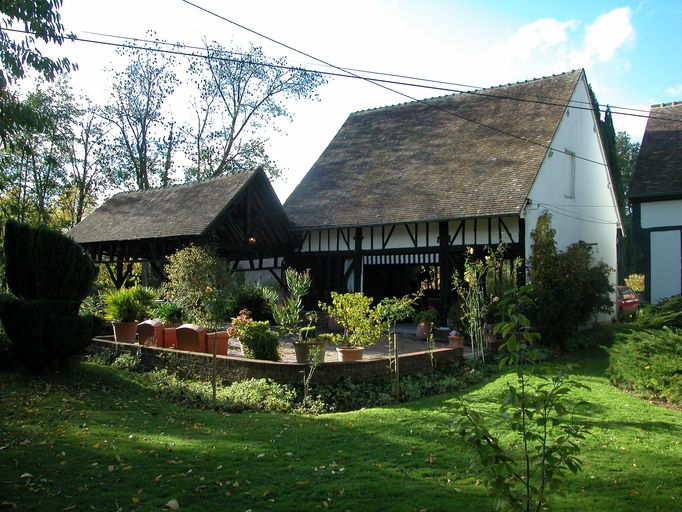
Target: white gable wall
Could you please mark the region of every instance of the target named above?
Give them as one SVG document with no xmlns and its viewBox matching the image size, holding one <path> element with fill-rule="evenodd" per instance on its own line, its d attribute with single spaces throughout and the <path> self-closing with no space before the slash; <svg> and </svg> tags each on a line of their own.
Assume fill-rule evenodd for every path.
<svg viewBox="0 0 682 512">
<path fill-rule="evenodd" d="M 612 187 L 593 111 L 589 108 L 590 98 L 584 78 L 579 81 L 570 103 L 578 108 L 567 108 L 556 134 L 529 194 L 529 204 L 525 207 L 523 215 L 526 221 L 526 254 L 530 256 L 532 243 L 530 234 L 535 228 L 539 216 L 546 211 L 552 214 L 552 226 L 555 230 L 558 250 L 563 250 L 570 244 L 582 241 L 592 245 L 594 256 L 605 262 L 613 269 L 612 284 L 616 286 L 616 238 L 619 219 Z"/>
</svg>

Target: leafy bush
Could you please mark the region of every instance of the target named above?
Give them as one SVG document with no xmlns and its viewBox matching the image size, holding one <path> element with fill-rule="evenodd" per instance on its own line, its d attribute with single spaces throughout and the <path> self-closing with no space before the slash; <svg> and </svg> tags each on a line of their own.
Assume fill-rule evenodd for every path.
<svg viewBox="0 0 682 512">
<path fill-rule="evenodd" d="M 652 305 L 642 308 L 637 323 L 641 326 L 647 328 L 660 328 L 664 326 L 671 327 L 682 328 L 682 295 L 677 295 L 672 297 L 665 299 L 656 305 Z"/>
<path fill-rule="evenodd" d="M 495 326 L 494 332 L 502 335 L 504 342 L 501 348 L 502 356 L 498 366 L 513 368 L 513 374 L 499 395 L 493 400 L 500 405 L 497 417 L 505 434 L 513 436 L 514 442 L 502 442 L 499 437 L 491 432 L 492 422 L 489 414 L 482 414 L 463 401 L 456 404 L 458 415 L 454 422 L 454 432 L 469 446 L 475 449 L 478 458 L 471 463 L 480 465 L 483 471 L 481 475 L 490 494 L 495 498 L 494 510 L 508 509 L 518 511 L 545 510 L 550 496 L 569 472 L 576 473 L 582 469 L 579 441 L 584 439 L 590 429 L 575 422 L 575 413 L 581 402 L 575 403 L 570 394 L 577 388 L 590 389 L 559 370 L 547 365 L 537 365 L 537 355 L 534 346 L 541 336 L 531 328 L 530 320 L 523 314 L 529 301 L 527 287 L 509 289 L 500 305 L 506 319 Z"/>
<path fill-rule="evenodd" d="M 590 246 L 581 242 L 570 246 L 563 252 L 556 251 L 555 232 L 551 227 L 551 215 L 546 213 L 539 217 L 535 230 L 530 234 L 533 241 L 530 269 L 531 292 L 533 303 L 527 312 L 534 326 L 540 333 L 544 342 L 556 347 L 563 347 L 567 340 L 574 336 L 579 328 L 600 312 L 610 312 L 612 308 L 610 294 L 614 291 L 609 279 L 612 270 L 603 261 L 594 262 Z"/>
<path fill-rule="evenodd" d="M 112 290 L 107 293 L 104 298 L 105 308 L 105 313 L 108 318 L 115 321 L 124 322 L 140 321 L 149 316 L 153 305 L 154 295 L 150 289 L 137 285 L 130 288 L 122 288 L 119 290 Z"/>
<path fill-rule="evenodd" d="M 111 365 L 113 367 L 117 369 L 125 370 L 133 372 L 138 371 L 142 368 L 141 362 L 140 358 L 132 354 L 126 354 L 122 354 L 115 358 Z"/>
<path fill-rule="evenodd" d="M 177 324 L 182 322 L 183 312 L 181 307 L 174 302 L 168 301 L 160 304 L 153 310 L 153 315 L 165 324 L 168 325 Z"/>
<path fill-rule="evenodd" d="M 276 383 L 268 379 L 249 379 L 224 386 L 218 386 L 216 393 L 216 401 L 215 406 L 219 411 L 238 412 L 248 410 L 274 412 L 282 413 L 295 411 L 297 394 L 293 387 Z M 212 387 L 210 382 L 182 379 L 166 370 L 157 370 L 140 375 L 144 382 L 155 392 L 166 399 L 172 400 L 192 406 L 206 408 L 213 408 Z"/>
<path fill-rule="evenodd" d="M 224 303 L 224 322 L 229 318 L 228 299 L 234 287 L 234 281 L 226 260 L 220 257 L 213 251 L 207 248 L 192 245 L 178 251 L 169 257 L 169 261 L 165 268 L 165 272 L 168 279 L 163 286 L 165 297 L 180 306 L 184 312 L 188 321 L 201 325 L 210 326 L 215 322 L 213 312 L 209 311 L 210 303 Z"/>
<path fill-rule="evenodd" d="M 243 285 L 236 288 L 231 294 L 227 301 L 228 305 L 228 315 L 231 316 L 241 310 L 246 309 L 250 311 L 254 320 L 274 322 L 271 298 L 269 294 L 270 290 L 259 286 Z"/>
<path fill-rule="evenodd" d="M 246 410 L 259 410 L 271 412 L 292 412 L 296 406 L 297 393 L 293 387 L 280 384 L 268 379 L 249 379 L 237 382 L 225 387 L 220 395 L 222 399 L 231 402 L 235 407 Z"/>
<path fill-rule="evenodd" d="M 279 346 L 277 335 L 271 328 L 267 321 L 254 321 L 245 325 L 241 331 L 240 342 L 243 347 L 245 357 L 254 359 L 276 361 L 280 361 Z"/>
<path fill-rule="evenodd" d="M 618 386 L 635 391 L 647 397 L 661 398 L 671 402 L 682 404 L 682 335 L 677 331 L 665 327 L 659 330 L 633 331 L 617 340 L 609 349 L 610 358 L 607 373 L 612 383 Z"/>
<path fill-rule="evenodd" d="M 342 294 L 335 292 L 331 292 L 332 304 L 330 305 L 320 302 L 319 307 L 343 327 L 343 335 L 334 335 L 333 341 L 337 344 L 348 348 L 369 346 L 378 342 L 387 327 L 387 323 L 382 317 L 381 308 L 372 308 L 373 299 L 360 292 Z"/>
</svg>

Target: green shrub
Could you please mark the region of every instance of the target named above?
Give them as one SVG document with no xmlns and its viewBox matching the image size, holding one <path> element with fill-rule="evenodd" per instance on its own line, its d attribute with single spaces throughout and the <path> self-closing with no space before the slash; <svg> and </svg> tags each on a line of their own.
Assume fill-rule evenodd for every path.
<svg viewBox="0 0 682 512">
<path fill-rule="evenodd" d="M 297 393 L 293 387 L 280 384 L 268 379 L 249 379 L 237 382 L 225 387 L 220 395 L 222 400 L 229 401 L 233 406 L 247 410 L 259 410 L 271 412 L 292 412 L 296 406 Z"/>
<path fill-rule="evenodd" d="M 295 411 L 297 394 L 293 387 L 276 383 L 268 379 L 249 379 L 225 386 L 219 385 L 216 392 L 216 408 L 221 411 L 238 412 L 248 410 L 283 413 Z M 157 370 L 141 374 L 143 381 L 157 394 L 167 399 L 196 407 L 207 408 L 213 408 L 212 387 L 209 382 L 183 379 L 165 370 Z"/>
<path fill-rule="evenodd" d="M 10 347 L 13 356 L 30 370 L 39 373 L 58 369 L 76 356 L 80 355 L 96 333 L 102 330 L 102 319 L 93 315 L 81 316 L 56 313 L 51 301 L 42 300 L 28 301 L 20 300 L 6 295 L 0 301 L 2 305 L 0 314 L 7 334 L 12 342 Z"/>
<path fill-rule="evenodd" d="M 47 299 L 71 303 L 68 313 L 76 315 L 80 304 L 91 290 L 91 286 L 96 276 L 97 269 L 89 255 L 75 242 L 57 231 L 45 226 L 35 228 L 9 219 L 5 225 L 4 240 L 6 275 L 8 285 L 12 293 L 18 298 L 28 300 Z"/>
<path fill-rule="evenodd" d="M 210 306 L 220 302 L 224 304 L 224 322 L 229 318 L 228 301 L 234 287 L 234 280 L 227 261 L 219 256 L 209 248 L 192 245 L 182 249 L 170 256 L 164 270 L 168 280 L 163 285 L 165 297 L 181 307 L 188 321 L 201 325 L 213 326 L 215 313 L 208 310 Z"/>
<path fill-rule="evenodd" d="M 571 245 L 563 252 L 556 251 L 555 232 L 551 227 L 551 215 L 546 213 L 539 217 L 535 230 L 530 234 L 533 242 L 530 260 L 530 273 L 532 304 L 526 312 L 530 318 L 534 327 L 540 332 L 544 343 L 557 347 L 563 347 L 565 343 L 577 334 L 579 328 L 600 312 L 610 312 L 612 307 L 610 295 L 614 290 L 609 280 L 611 269 L 602 261 L 594 261 L 590 245 L 581 242 Z"/>
<path fill-rule="evenodd" d="M 154 317 L 158 319 L 167 325 L 177 324 L 182 322 L 183 314 L 182 308 L 176 303 L 170 301 L 158 305 L 153 312 Z"/>
<path fill-rule="evenodd" d="M 243 346 L 245 357 L 254 359 L 276 361 L 280 361 L 279 346 L 276 332 L 271 329 L 268 321 L 254 321 L 245 325 L 240 336 L 240 342 Z"/>
<path fill-rule="evenodd" d="M 274 322 L 271 299 L 269 295 L 269 290 L 258 286 L 242 285 L 234 290 L 228 299 L 229 308 L 227 312 L 229 316 L 233 316 L 239 311 L 245 309 L 250 310 L 253 320 Z"/>
<path fill-rule="evenodd" d="M 301 340 L 312 340 L 316 338 L 317 330 L 315 326 L 307 326 L 299 329 L 299 336 Z"/>
<path fill-rule="evenodd" d="M 656 305 L 649 305 L 642 308 L 637 323 L 641 326 L 647 328 L 660 328 L 664 326 L 671 327 L 682 328 L 682 295 L 677 295 L 669 298 L 665 299 Z"/>
<path fill-rule="evenodd" d="M 141 361 L 139 357 L 132 354 L 126 354 L 122 354 L 115 358 L 111 365 L 113 367 L 117 369 L 129 371 L 134 372 L 138 371 L 142 368 Z"/>
<path fill-rule="evenodd" d="M 7 282 L 15 297 L 8 295 L 0 296 L 0 317 L 11 343 L 12 357 L 32 371 L 43 372 L 59 369 L 73 357 L 79 355 L 97 331 L 101 329 L 100 319 L 93 316 L 78 316 L 81 302 L 88 294 L 96 275 L 96 268 L 91 259 L 79 245 L 57 231 L 44 227 L 34 228 L 9 220 L 5 227 L 4 243 Z"/>
<path fill-rule="evenodd" d="M 614 385 L 635 391 L 647 397 L 661 398 L 671 402 L 682 404 L 682 336 L 679 331 L 666 328 L 658 330 L 634 331 L 617 339 L 609 349 L 610 358 L 607 374 Z"/>
<path fill-rule="evenodd" d="M 149 316 L 153 305 L 154 295 L 150 289 L 137 285 L 130 288 L 122 288 L 118 290 L 111 290 L 104 296 L 105 310 L 106 317 L 115 321 L 124 322 L 141 321 Z"/>
</svg>

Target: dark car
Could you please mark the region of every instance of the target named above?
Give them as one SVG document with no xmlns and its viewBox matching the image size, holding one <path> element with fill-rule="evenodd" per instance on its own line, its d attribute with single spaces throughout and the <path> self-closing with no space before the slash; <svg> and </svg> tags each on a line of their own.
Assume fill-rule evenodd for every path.
<svg viewBox="0 0 682 512">
<path fill-rule="evenodd" d="M 640 309 L 640 302 L 637 295 L 630 287 L 624 286 L 617 286 L 617 294 L 616 309 L 618 318 L 622 318 L 626 316 L 637 316 Z"/>
</svg>

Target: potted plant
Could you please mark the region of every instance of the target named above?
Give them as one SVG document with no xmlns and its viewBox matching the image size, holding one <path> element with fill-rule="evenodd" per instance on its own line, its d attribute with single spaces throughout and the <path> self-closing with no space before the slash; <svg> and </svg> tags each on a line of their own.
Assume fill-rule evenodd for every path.
<svg viewBox="0 0 682 512">
<path fill-rule="evenodd" d="M 463 342 L 464 338 L 458 329 L 454 329 L 448 333 L 448 346 L 451 348 L 463 348 Z"/>
<path fill-rule="evenodd" d="M 154 316 L 162 322 L 165 327 L 177 327 L 182 324 L 183 311 L 179 305 L 171 301 L 167 301 L 157 305 L 153 312 Z"/>
<path fill-rule="evenodd" d="M 385 331 L 386 323 L 383 319 L 380 310 L 372 307 L 373 299 L 359 292 L 342 294 L 335 292 L 331 292 L 332 304 L 319 303 L 320 308 L 330 316 L 334 317 L 343 328 L 343 334 L 333 334 L 331 339 L 337 346 L 337 351 L 340 361 L 349 361 L 362 359 L 364 347 L 377 343 Z"/>
<path fill-rule="evenodd" d="M 413 320 L 417 324 L 416 329 L 416 336 L 418 340 L 426 340 L 428 334 L 432 331 L 434 323 L 438 320 L 438 314 L 437 310 L 433 308 L 430 308 L 426 310 L 419 311 L 413 316 Z"/>
<path fill-rule="evenodd" d="M 251 317 L 250 311 L 246 309 L 239 310 L 238 316 L 231 319 L 230 325 L 227 329 L 228 338 L 235 338 L 240 343 L 242 356 L 246 355 L 242 341 L 243 333 L 248 326 L 254 321 Z"/>
<path fill-rule="evenodd" d="M 309 363 L 312 355 L 314 354 L 318 363 L 324 362 L 325 346 L 325 341 L 317 337 L 317 329 L 313 324 L 317 318 L 316 312 L 307 312 L 306 317 L 309 323 L 307 326 L 300 328 L 298 338 L 293 341 L 293 344 L 297 363 Z"/>
<path fill-rule="evenodd" d="M 241 332 L 241 342 L 243 353 L 246 358 L 273 361 L 280 361 L 279 346 L 276 332 L 270 328 L 269 322 L 265 321 L 251 321 L 242 327 Z"/>
<path fill-rule="evenodd" d="M 281 331 L 284 335 L 291 339 L 294 349 L 297 363 L 307 363 L 312 349 L 324 356 L 323 344 L 316 341 L 316 330 L 313 325 L 317 320 L 317 315 L 314 311 L 306 313 L 305 318 L 309 324 L 305 327 L 300 328 L 303 311 L 302 298 L 309 292 L 312 282 L 308 270 L 301 272 L 289 267 L 285 272 L 285 279 L 289 295 L 279 305 L 275 305 L 273 309 L 273 316 Z"/>
<path fill-rule="evenodd" d="M 112 324 L 114 331 L 115 342 L 134 343 L 136 338 L 137 322 L 147 317 L 149 314 L 154 298 L 152 291 L 147 288 L 139 286 L 135 286 L 131 288 L 123 288 L 116 290 L 109 291 L 105 296 L 104 300 L 105 304 L 105 314 L 108 319 L 112 320 Z"/>
</svg>

